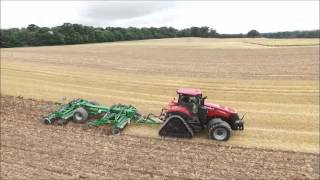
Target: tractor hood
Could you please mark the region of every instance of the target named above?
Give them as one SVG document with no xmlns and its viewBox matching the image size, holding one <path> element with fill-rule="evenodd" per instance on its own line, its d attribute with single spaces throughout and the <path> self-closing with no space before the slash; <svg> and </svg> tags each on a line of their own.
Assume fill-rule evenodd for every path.
<svg viewBox="0 0 320 180">
<path fill-rule="evenodd" d="M 209 111 L 212 110 L 218 110 L 228 113 L 232 114 L 237 112 L 233 109 L 222 105 L 221 105 L 213 103 L 205 103 L 205 106 L 208 107 Z"/>
<path fill-rule="evenodd" d="M 233 113 L 238 113 L 235 110 L 229 107 L 224 106 L 219 104 L 211 103 L 207 103 L 206 101 L 205 106 L 210 110 L 217 110 L 225 112 L 229 114 L 230 112 L 230 114 Z M 170 101 L 167 107 L 169 110 L 172 107 L 177 105 L 177 100 L 173 100 L 171 101 Z"/>
</svg>

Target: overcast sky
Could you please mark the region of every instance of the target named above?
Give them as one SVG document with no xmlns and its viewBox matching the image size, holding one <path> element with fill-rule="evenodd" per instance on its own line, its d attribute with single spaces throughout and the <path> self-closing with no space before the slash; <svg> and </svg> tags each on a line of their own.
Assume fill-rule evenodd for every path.
<svg viewBox="0 0 320 180">
<path fill-rule="evenodd" d="M 35 24 L 50 27 L 63 24 L 64 22 L 77 23 L 99 27 L 114 26 L 126 27 L 130 26 L 139 27 L 152 27 L 171 26 L 180 29 L 195 26 L 208 26 L 214 28 L 220 33 L 246 33 L 251 29 L 256 29 L 260 32 L 268 32 L 294 30 L 306 30 L 319 29 L 319 1 L 261 1 L 257 2 L 249 1 L 180 1 L 120 1 L 67 1 L 1 1 L 1 28 L 20 27 L 25 27 L 29 24 Z"/>
</svg>

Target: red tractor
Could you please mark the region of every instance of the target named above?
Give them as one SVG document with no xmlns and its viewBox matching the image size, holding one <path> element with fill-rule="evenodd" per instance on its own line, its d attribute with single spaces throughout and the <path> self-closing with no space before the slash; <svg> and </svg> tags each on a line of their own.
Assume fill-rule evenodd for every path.
<svg viewBox="0 0 320 180">
<path fill-rule="evenodd" d="M 226 141 L 230 138 L 232 130 L 243 130 L 244 126 L 243 117 L 240 119 L 237 113 L 234 109 L 213 103 L 209 103 L 205 102 L 207 97 L 203 97 L 200 89 L 188 88 L 180 88 L 176 90 L 179 97 L 177 101 L 175 100 L 171 101 L 165 109 L 165 114 L 164 112 L 165 119 L 159 131 L 159 136 L 164 136 L 180 138 L 193 138 L 194 132 L 198 132 L 207 129 L 208 131 L 209 139 L 212 139 L 220 141 Z"/>
</svg>

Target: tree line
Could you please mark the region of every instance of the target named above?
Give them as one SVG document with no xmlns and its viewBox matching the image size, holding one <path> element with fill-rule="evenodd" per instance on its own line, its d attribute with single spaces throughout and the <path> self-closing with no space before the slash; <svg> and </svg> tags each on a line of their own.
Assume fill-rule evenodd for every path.
<svg viewBox="0 0 320 180">
<path fill-rule="evenodd" d="M 108 42 L 132 40 L 155 39 L 167 38 L 184 37 L 220 38 L 264 37 L 273 38 L 319 38 L 319 30 L 309 31 L 296 31 L 288 32 L 266 33 L 260 34 L 257 30 L 252 30 L 245 34 L 220 34 L 214 29 L 206 26 L 200 27 L 193 27 L 180 30 L 170 27 L 161 27 L 157 28 L 153 27 L 147 28 L 143 28 L 127 27 L 129 28 L 113 27 L 99 28 L 90 26 L 86 26 L 79 24 L 64 23 L 63 25 L 50 28 L 46 27 L 40 27 L 34 24 L 30 24 L 25 28 L 20 28 L 0 29 L 0 40 L 2 48 L 34 46 L 80 44 L 87 43 Z"/>
</svg>

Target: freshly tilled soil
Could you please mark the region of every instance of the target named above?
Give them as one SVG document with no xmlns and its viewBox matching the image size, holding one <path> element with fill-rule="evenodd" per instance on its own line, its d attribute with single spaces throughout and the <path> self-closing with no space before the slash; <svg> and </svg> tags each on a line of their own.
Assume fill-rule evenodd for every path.
<svg viewBox="0 0 320 180">
<path fill-rule="evenodd" d="M 65 126 L 59 126 L 45 125 L 40 123 L 41 116 L 53 110 L 56 105 L 50 102 L 30 100 L 17 97 L 1 96 L 1 179 L 319 179 L 319 154 L 303 153 L 246 148 L 217 144 L 208 144 L 170 139 L 162 139 L 138 137 L 126 135 L 120 135 L 112 136 L 107 133 L 107 128 L 98 129 L 88 128 L 84 125 L 70 123 Z"/>
</svg>

